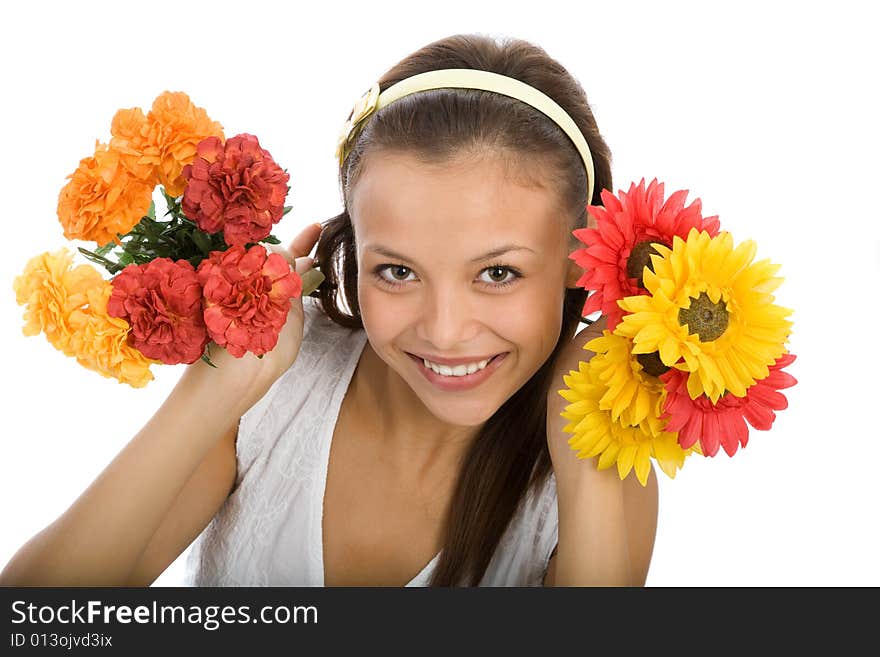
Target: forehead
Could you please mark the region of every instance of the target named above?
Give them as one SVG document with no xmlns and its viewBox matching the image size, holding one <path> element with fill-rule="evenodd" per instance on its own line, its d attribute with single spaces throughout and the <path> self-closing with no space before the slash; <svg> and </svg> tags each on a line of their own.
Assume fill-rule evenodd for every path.
<svg viewBox="0 0 880 657">
<path fill-rule="evenodd" d="M 436 240 L 440 229 L 444 236 L 464 236 L 485 241 L 527 240 L 535 244 L 557 241 L 564 222 L 560 221 L 559 200 L 555 190 L 536 181 L 526 179 L 499 157 L 460 158 L 443 164 L 424 163 L 408 153 L 382 152 L 370 156 L 364 163 L 364 168 L 351 193 L 350 212 L 358 240 Z"/>
</svg>

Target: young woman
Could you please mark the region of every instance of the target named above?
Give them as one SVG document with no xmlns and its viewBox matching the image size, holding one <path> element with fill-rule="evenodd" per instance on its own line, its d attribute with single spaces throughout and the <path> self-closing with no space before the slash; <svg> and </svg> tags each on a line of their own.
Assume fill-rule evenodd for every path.
<svg viewBox="0 0 880 657">
<path fill-rule="evenodd" d="M 582 346 L 602 331 L 602 320 L 576 333 L 586 292 L 576 284 L 583 272 L 568 255 L 579 246 L 571 231 L 587 224 L 586 204 L 599 204 L 601 189 L 612 189 L 609 154 L 579 83 L 542 49 L 525 41 L 458 35 L 427 45 L 393 67 L 378 81 L 381 90 L 420 73 L 441 69 L 480 69 L 519 80 L 551 97 L 572 119 L 588 144 L 593 171 L 560 125 L 525 101 L 483 89 L 443 88 L 412 93 L 374 112 L 344 152 L 340 175 L 345 211 L 324 224 L 307 227 L 291 245 L 289 256 L 300 274 L 319 262 L 326 279 L 315 295 L 295 300 L 277 347 L 263 358 L 234 358 L 216 346 L 212 351 L 217 370 L 197 361 L 188 367 L 166 402 L 70 509 L 21 548 L 0 575 L 0 584 L 148 586 L 198 537 L 188 564 L 193 585 L 483 585 L 644 585 L 652 552 L 657 518 L 657 484 L 652 471 L 646 487 L 576 457 L 563 430 L 563 375 L 591 356 Z"/>
</svg>

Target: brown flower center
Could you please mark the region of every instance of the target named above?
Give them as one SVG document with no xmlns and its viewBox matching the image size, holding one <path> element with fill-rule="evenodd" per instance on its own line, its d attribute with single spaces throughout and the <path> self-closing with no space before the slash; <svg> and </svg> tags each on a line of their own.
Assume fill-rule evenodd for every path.
<svg viewBox="0 0 880 657">
<path fill-rule="evenodd" d="M 636 279 L 638 286 L 644 288 L 643 275 L 645 266 L 653 272 L 653 267 L 650 256 L 653 254 L 658 254 L 658 251 L 654 249 L 654 244 L 659 244 L 659 242 L 644 241 L 634 246 L 627 261 L 626 268 L 627 277 Z"/>
<path fill-rule="evenodd" d="M 670 367 L 665 365 L 660 358 L 659 352 L 655 351 L 656 352 L 636 354 L 637 361 L 642 365 L 644 372 L 652 376 L 658 377 L 670 369 Z"/>
<path fill-rule="evenodd" d="M 729 314 L 725 303 L 720 298 L 718 303 L 713 303 L 705 292 L 702 292 L 698 298 L 691 297 L 690 308 L 680 308 L 678 317 L 679 325 L 687 325 L 690 334 L 697 334 L 702 343 L 715 340 L 723 334 L 728 326 Z"/>
</svg>

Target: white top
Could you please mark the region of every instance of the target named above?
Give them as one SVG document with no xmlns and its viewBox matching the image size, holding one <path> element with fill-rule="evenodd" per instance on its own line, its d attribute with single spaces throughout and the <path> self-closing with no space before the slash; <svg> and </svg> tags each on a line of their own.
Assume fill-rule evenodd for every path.
<svg viewBox="0 0 880 657">
<path fill-rule="evenodd" d="M 235 487 L 205 530 L 196 538 L 185 564 L 187 586 L 324 586 L 322 516 L 331 440 L 342 402 L 367 339 L 364 330 L 341 327 L 324 314 L 316 298 L 303 297 L 305 316 L 303 342 L 295 362 L 241 418 L 237 443 L 237 473 Z M 552 550 L 557 542 L 558 521 L 555 479 L 552 472 L 537 495 L 530 489 L 509 524 L 479 586 L 541 586 Z M 438 553 L 406 586 L 426 586 L 439 557 Z"/>
</svg>

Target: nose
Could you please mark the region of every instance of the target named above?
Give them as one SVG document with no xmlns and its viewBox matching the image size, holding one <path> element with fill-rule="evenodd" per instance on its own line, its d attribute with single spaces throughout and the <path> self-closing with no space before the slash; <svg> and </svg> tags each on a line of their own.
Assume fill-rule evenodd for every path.
<svg viewBox="0 0 880 657">
<path fill-rule="evenodd" d="M 434 286 L 425 292 L 422 304 L 417 333 L 420 340 L 431 345 L 434 350 L 440 353 L 454 353 L 463 345 L 471 344 L 477 336 L 478 330 L 472 302 L 467 291 L 453 285 Z"/>
</svg>

